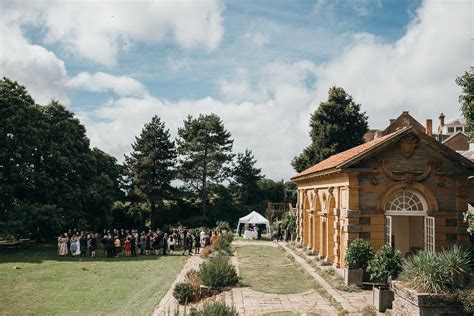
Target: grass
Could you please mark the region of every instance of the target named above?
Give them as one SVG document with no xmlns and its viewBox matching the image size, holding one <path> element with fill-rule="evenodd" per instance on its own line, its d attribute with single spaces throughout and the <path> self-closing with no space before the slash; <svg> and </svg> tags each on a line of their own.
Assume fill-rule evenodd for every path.
<svg viewBox="0 0 474 316">
<path fill-rule="evenodd" d="M 1 315 L 59 315 L 72 314 L 95 315 L 115 314 L 126 315 L 138 315 L 151 314 L 154 309 L 166 292 L 185 263 L 186 257 L 177 255 L 164 257 L 148 256 L 140 256 L 136 258 L 127 258 L 123 257 L 108 259 L 101 257 L 84 259 L 67 257 L 56 257 L 56 247 L 48 246 L 39 247 L 35 245 L 22 249 L 10 249 L 0 248 L 0 295 Z"/>
<path fill-rule="evenodd" d="M 237 253 L 240 263 L 240 275 L 242 279 L 242 285 L 249 286 L 253 289 L 261 292 L 283 294 L 300 293 L 314 288 L 313 284 L 303 272 L 297 269 L 296 265 L 285 255 L 284 251 L 278 247 L 254 245 L 243 245 L 237 247 Z"/>
</svg>

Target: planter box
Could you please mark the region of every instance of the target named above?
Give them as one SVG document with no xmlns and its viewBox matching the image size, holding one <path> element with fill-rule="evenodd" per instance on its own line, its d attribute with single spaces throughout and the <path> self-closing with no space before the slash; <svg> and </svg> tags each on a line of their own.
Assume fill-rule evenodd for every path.
<svg viewBox="0 0 474 316">
<path fill-rule="evenodd" d="M 345 268 L 344 271 L 344 281 L 346 285 L 356 285 L 360 287 L 362 286 L 363 276 L 363 270 L 361 269 L 349 268 Z"/>
<path fill-rule="evenodd" d="M 421 293 L 415 291 L 415 290 L 404 287 L 399 281 L 392 281 L 392 289 L 394 293 L 393 309 L 393 313 L 398 316 L 455 316 L 468 315 L 463 312 L 461 303 L 455 300 L 452 295 Z"/>
<path fill-rule="evenodd" d="M 391 309 L 392 307 L 392 303 L 394 299 L 394 292 L 387 287 L 382 287 L 374 286 L 373 291 L 373 304 L 378 312 L 385 312 L 386 309 Z"/>
</svg>

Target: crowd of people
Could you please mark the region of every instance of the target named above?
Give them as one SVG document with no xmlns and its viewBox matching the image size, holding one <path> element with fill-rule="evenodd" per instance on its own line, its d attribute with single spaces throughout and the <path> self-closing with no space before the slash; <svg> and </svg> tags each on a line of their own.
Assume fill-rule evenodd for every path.
<svg viewBox="0 0 474 316">
<path fill-rule="evenodd" d="M 58 256 L 66 256 L 95 257 L 98 250 L 101 251 L 103 256 L 109 258 L 122 256 L 131 257 L 135 257 L 138 255 L 173 255 L 178 249 L 182 251 L 182 255 L 192 255 L 194 250 L 194 254 L 200 254 L 200 249 L 216 243 L 219 235 L 226 232 L 218 229 L 213 230 L 201 228 L 202 229 L 188 229 L 181 226 L 166 232 L 159 229 L 139 232 L 137 229 L 119 229 L 105 230 L 101 233 L 90 231 L 80 231 L 76 229 L 70 229 L 58 237 Z"/>
</svg>

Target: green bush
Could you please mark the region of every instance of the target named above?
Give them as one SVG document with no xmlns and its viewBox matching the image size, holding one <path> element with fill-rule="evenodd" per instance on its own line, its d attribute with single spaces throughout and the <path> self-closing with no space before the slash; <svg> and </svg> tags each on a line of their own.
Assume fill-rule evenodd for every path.
<svg viewBox="0 0 474 316">
<path fill-rule="evenodd" d="M 230 241 L 229 243 L 225 236 L 219 236 L 216 243 L 212 246 L 212 250 L 219 253 L 220 254 L 227 255 L 231 255 L 232 253 L 232 249 Z"/>
<path fill-rule="evenodd" d="M 403 262 L 403 269 L 400 279 L 406 281 L 408 286 L 421 292 L 436 293 L 448 293 L 456 290 L 463 289 L 468 285 L 470 272 L 470 252 L 464 249 L 456 246 L 438 253 L 434 253 L 429 251 L 420 251 Z"/>
<path fill-rule="evenodd" d="M 371 259 L 373 255 L 372 248 L 368 242 L 364 240 L 360 239 L 356 239 L 351 242 L 347 248 L 345 259 L 347 268 L 357 268 L 366 269 L 368 265 L 369 260 Z"/>
<path fill-rule="evenodd" d="M 395 278 L 399 275 L 402 270 L 402 261 L 400 251 L 394 249 L 388 245 L 384 245 L 375 255 L 369 262 L 367 270 L 371 273 L 371 280 L 386 281 L 390 277 Z"/>
<path fill-rule="evenodd" d="M 237 274 L 235 269 L 226 256 L 217 256 L 204 263 L 200 267 L 200 275 L 201 283 L 206 286 L 213 288 L 229 287 L 237 284 L 238 280 Z"/>
<path fill-rule="evenodd" d="M 180 304 L 187 304 L 193 302 L 198 299 L 197 291 L 200 290 L 195 288 L 192 283 L 186 282 L 179 282 L 181 283 L 177 283 L 173 291 L 173 295 L 177 300 Z"/>
<path fill-rule="evenodd" d="M 215 301 L 213 302 L 205 302 L 200 310 L 198 310 L 194 308 L 191 309 L 189 315 L 192 316 L 238 316 L 238 314 L 233 306 L 231 307 L 228 306 L 224 303 L 219 301 Z"/>
<path fill-rule="evenodd" d="M 229 223 L 226 221 L 217 221 L 216 223 L 216 227 L 218 227 L 220 229 L 224 229 L 228 232 L 231 232 L 231 229 Z"/>
</svg>

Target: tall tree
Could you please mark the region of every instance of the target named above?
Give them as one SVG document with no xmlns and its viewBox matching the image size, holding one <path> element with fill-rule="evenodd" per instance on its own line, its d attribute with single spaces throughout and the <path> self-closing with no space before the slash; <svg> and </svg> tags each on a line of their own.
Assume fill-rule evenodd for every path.
<svg viewBox="0 0 474 316">
<path fill-rule="evenodd" d="M 233 158 L 232 150 L 233 142 L 231 135 L 225 128 L 220 118 L 214 114 L 206 115 L 200 114 L 198 118 L 194 118 L 189 115 L 184 122 L 184 127 L 178 129 L 178 136 L 177 141 L 180 158 L 180 178 L 188 189 L 197 194 L 198 198 L 201 199 L 203 215 L 207 215 L 207 206 L 209 202 L 209 197 L 214 186 L 220 183 L 229 176 L 231 171 L 230 164 Z"/>
<path fill-rule="evenodd" d="M 292 165 L 298 173 L 299 172 L 333 155 L 363 143 L 363 136 L 368 130 L 367 117 L 364 112 L 360 112 L 360 104 L 355 103 L 352 97 L 345 92 L 343 88 L 333 87 L 329 90 L 328 101 L 321 102 L 319 106 L 311 116 L 310 123 L 310 135 L 312 143 L 293 159 Z"/>
<path fill-rule="evenodd" d="M 158 116 L 154 116 L 150 123 L 145 124 L 139 137 L 135 137 L 135 141 L 132 145 L 133 150 L 131 154 L 125 157 L 127 171 L 131 181 L 132 189 L 136 194 L 149 203 L 151 211 L 151 225 L 154 230 L 157 224 L 157 210 L 163 206 L 163 201 L 172 197 L 172 190 L 171 182 L 175 177 L 176 151 L 174 142 L 170 140 L 170 133 Z"/>
<path fill-rule="evenodd" d="M 35 153 L 39 152 L 44 139 L 44 130 L 41 122 L 42 118 L 40 109 L 35 105 L 34 101 L 23 86 L 4 77 L 0 82 L 0 233 L 5 236 L 14 235 L 23 223 L 20 214 L 19 205 L 28 203 L 31 199 L 30 194 L 34 189 L 31 179 L 35 177 Z"/>
<path fill-rule="evenodd" d="M 256 202 L 258 198 L 258 181 L 264 177 L 261 173 L 261 169 L 255 167 L 256 163 L 255 157 L 250 150 L 246 149 L 244 153 L 239 153 L 236 158 L 236 163 L 234 167 L 233 173 L 234 181 L 235 179 L 234 190 L 236 191 L 237 199 L 241 204 L 247 205 L 252 204 Z"/>
<path fill-rule="evenodd" d="M 469 71 L 465 72 L 465 74 L 456 78 L 456 82 L 462 89 L 462 93 L 459 97 L 459 101 L 461 104 L 461 111 L 469 128 L 470 132 L 470 137 L 471 141 L 474 141 L 474 67 L 471 67 Z"/>
</svg>

